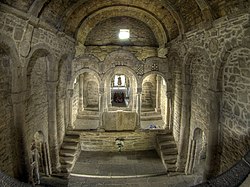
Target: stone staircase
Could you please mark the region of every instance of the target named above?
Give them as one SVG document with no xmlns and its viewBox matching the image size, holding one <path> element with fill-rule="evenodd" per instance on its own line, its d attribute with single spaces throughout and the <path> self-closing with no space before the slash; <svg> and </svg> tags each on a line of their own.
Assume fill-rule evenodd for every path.
<svg viewBox="0 0 250 187">
<path fill-rule="evenodd" d="M 164 124 L 164 122 L 163 122 L 161 113 L 159 111 L 157 112 L 153 109 L 155 108 L 142 108 L 141 113 L 140 119 L 141 127 L 144 129 L 151 128 L 151 126 L 155 127 L 156 128 L 163 128 Z"/>
<path fill-rule="evenodd" d="M 61 147 L 59 155 L 60 155 L 61 171 L 62 176 L 60 177 L 68 177 L 70 172 L 71 172 L 78 157 L 80 153 L 80 135 L 73 131 L 67 131 L 67 133 L 66 133 L 62 144 Z"/>
<path fill-rule="evenodd" d="M 91 110 L 85 109 L 85 110 L 79 113 L 77 117 L 77 118 L 81 119 L 90 120 L 99 120 L 100 117 L 99 112 L 95 110 Z"/>
<path fill-rule="evenodd" d="M 157 151 L 160 156 L 162 160 L 163 164 L 168 172 L 175 172 L 176 170 L 176 165 L 178 152 L 176 144 L 174 140 L 174 138 L 170 131 L 166 133 L 162 134 L 158 134 L 156 137 L 157 149 Z"/>
</svg>

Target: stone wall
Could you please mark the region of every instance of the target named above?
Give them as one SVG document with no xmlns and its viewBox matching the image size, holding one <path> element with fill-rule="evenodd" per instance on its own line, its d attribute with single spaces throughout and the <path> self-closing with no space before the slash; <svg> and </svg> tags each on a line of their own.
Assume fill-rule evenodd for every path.
<svg viewBox="0 0 250 187">
<path fill-rule="evenodd" d="M 9 56 L 4 52 L 2 48 L 0 48 L 0 170 L 5 173 L 9 175 L 13 176 L 13 162 L 15 158 L 13 158 L 13 149 L 14 147 L 11 141 L 12 141 L 12 137 L 11 133 L 13 132 L 13 113 L 11 95 L 11 75 L 12 73 L 10 68 L 11 64 L 11 61 Z"/>
<path fill-rule="evenodd" d="M 222 166 L 221 170 L 224 171 L 230 167 L 244 155 L 250 148 L 250 49 L 244 49 L 242 48 L 232 52 L 225 65 L 223 75 L 223 88 L 222 105 L 221 118 L 220 122 L 222 127 L 223 144 L 222 159 L 221 158 Z"/>
<path fill-rule="evenodd" d="M 130 132 L 107 132 L 103 133 L 99 132 L 85 132 L 81 133 L 80 137 L 81 145 L 81 150 L 86 151 L 98 151 L 113 152 L 117 152 L 118 148 L 115 141 L 118 138 L 124 139 L 124 145 L 122 149 L 122 151 L 133 151 L 146 150 L 150 150 L 155 149 L 155 137 L 156 133 L 154 132 L 132 132 L 128 131 Z"/>
<path fill-rule="evenodd" d="M 99 91 L 98 80 L 95 76 L 94 74 L 90 73 L 86 73 L 84 74 L 83 87 L 83 91 L 84 105 L 87 106 L 98 106 L 99 100 Z"/>
<path fill-rule="evenodd" d="M 232 17 L 226 17 L 215 20 L 212 27 L 207 29 L 194 30 L 186 33 L 183 39 L 177 39 L 170 42 L 170 52 L 175 51 L 181 60 L 183 69 L 182 84 L 191 84 L 192 105 L 190 131 L 192 133 L 197 126 L 205 132 L 206 138 L 208 138 L 207 132 L 212 124 L 214 133 L 216 139 L 216 127 L 219 131 L 219 144 L 222 150 L 221 161 L 221 172 L 227 169 L 239 158 L 243 156 L 249 148 L 249 125 L 246 120 L 249 113 L 247 109 L 247 103 L 239 105 L 239 98 L 235 98 L 237 93 L 239 97 L 246 98 L 246 85 L 248 85 L 248 69 L 241 70 L 233 66 L 240 60 L 240 56 L 244 56 L 243 60 L 247 61 L 247 57 L 244 48 L 250 49 L 249 14 L 239 14 Z M 223 110 L 220 113 L 220 123 L 216 125 L 211 121 L 216 121 L 215 117 L 209 115 L 214 111 L 211 111 L 211 104 L 212 98 L 210 94 L 211 91 L 216 92 L 221 91 L 223 100 L 227 99 L 235 103 L 229 104 L 230 117 L 224 119 L 226 115 Z M 239 82 L 231 84 L 239 88 L 236 93 L 236 88 L 233 89 L 227 88 L 227 90 L 220 88 L 226 83 L 222 83 L 222 78 L 220 78 L 229 55 L 233 51 L 242 48 L 241 52 L 235 54 L 235 59 L 231 63 L 231 70 L 228 74 L 233 76 L 230 81 Z M 234 109 L 239 116 L 233 120 L 231 119 L 234 113 Z M 174 121 L 174 129 L 178 129 L 178 123 Z M 179 93 L 175 92 L 174 98 L 179 97 Z M 174 106 L 178 105 L 178 99 L 174 101 Z M 223 102 L 220 107 L 223 109 Z M 177 88 L 176 81 L 174 87 Z M 175 108 L 175 113 L 179 113 Z M 242 81 L 245 87 L 242 87 Z M 220 103 L 214 104 L 219 106 Z M 191 63 L 193 65 L 187 65 Z"/>
</svg>

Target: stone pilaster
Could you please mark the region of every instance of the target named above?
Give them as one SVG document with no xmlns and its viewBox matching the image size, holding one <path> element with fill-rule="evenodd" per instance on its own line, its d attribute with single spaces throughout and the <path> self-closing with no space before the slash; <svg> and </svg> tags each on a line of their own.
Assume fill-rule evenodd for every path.
<svg viewBox="0 0 250 187">
<path fill-rule="evenodd" d="M 137 88 L 137 95 L 136 99 L 137 97 L 136 104 L 136 111 L 138 115 L 138 121 L 136 129 L 140 129 L 140 124 L 141 110 L 141 100 L 142 88 Z"/>
<path fill-rule="evenodd" d="M 99 90 L 99 110 L 100 116 L 99 125 L 98 129 L 101 130 L 103 130 L 103 122 L 102 117 L 104 110 L 105 103 L 106 103 L 104 99 L 104 87 L 100 87 Z"/>
<path fill-rule="evenodd" d="M 73 118 L 72 112 L 73 108 L 73 104 L 72 103 L 74 90 L 72 89 L 68 89 L 67 94 L 68 111 L 67 114 L 68 112 L 68 128 L 70 129 L 74 129 Z"/>
<path fill-rule="evenodd" d="M 84 110 L 83 97 L 83 79 L 84 79 L 83 75 L 80 75 L 79 78 L 79 100 L 78 113 L 83 111 Z"/>
<path fill-rule="evenodd" d="M 59 172 L 60 167 L 59 156 L 59 151 L 57 135 L 57 123 L 56 104 L 56 93 L 57 81 L 49 81 L 47 82 L 48 104 L 48 126 L 49 144 L 50 154 L 51 160 L 52 172 L 55 173 Z"/>
<path fill-rule="evenodd" d="M 218 170 L 219 163 L 217 163 L 218 161 L 218 132 L 219 114 L 219 110 L 220 104 L 219 106 L 219 101 L 221 94 L 221 92 L 217 92 L 212 90 L 209 90 L 210 101 L 209 108 L 210 113 L 209 116 L 209 121 L 208 128 L 209 126 L 208 133 L 209 131 L 208 137 L 208 141 L 206 153 L 205 174 L 204 172 L 205 179 L 209 179 L 215 175 Z"/>
<path fill-rule="evenodd" d="M 160 95 L 161 87 L 160 83 L 161 77 L 158 75 L 156 75 L 156 103 L 155 110 L 156 112 L 160 111 Z"/>
<path fill-rule="evenodd" d="M 191 94 L 190 96 L 191 86 L 189 85 L 183 85 L 182 102 L 182 113 L 181 120 L 180 133 L 180 137 L 178 150 L 177 165 L 176 163 L 177 169 L 177 171 L 184 171 L 187 158 L 188 146 L 187 142 L 189 138 L 190 131 L 190 127 L 191 103 Z"/>
<path fill-rule="evenodd" d="M 26 92 L 20 92 L 16 93 L 12 93 L 12 99 L 14 118 L 14 132 L 12 133 L 13 139 L 13 145 L 16 147 L 13 149 L 15 157 L 15 161 L 14 165 L 18 168 L 14 172 L 14 177 L 22 181 L 27 182 L 28 182 L 28 178 L 29 174 L 28 173 L 30 165 L 29 160 L 28 153 L 29 151 L 27 143 L 25 140 L 25 110 Z"/>
<path fill-rule="evenodd" d="M 173 127 L 172 122 L 172 93 L 171 91 L 167 91 L 166 94 L 167 100 L 167 104 L 166 109 L 167 107 L 166 122 L 167 126 L 172 132 Z"/>
</svg>

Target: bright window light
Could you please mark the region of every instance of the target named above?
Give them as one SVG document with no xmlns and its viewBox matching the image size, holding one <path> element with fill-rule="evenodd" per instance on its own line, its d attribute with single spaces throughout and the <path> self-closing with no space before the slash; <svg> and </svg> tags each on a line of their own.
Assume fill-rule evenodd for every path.
<svg viewBox="0 0 250 187">
<path fill-rule="evenodd" d="M 129 29 L 120 29 L 119 36 L 120 39 L 127 39 L 131 36 L 130 35 Z"/>
</svg>

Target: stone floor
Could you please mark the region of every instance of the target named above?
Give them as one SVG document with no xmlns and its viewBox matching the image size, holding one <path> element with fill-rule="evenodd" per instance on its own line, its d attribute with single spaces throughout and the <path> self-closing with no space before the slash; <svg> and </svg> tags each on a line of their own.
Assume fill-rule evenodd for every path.
<svg viewBox="0 0 250 187">
<path fill-rule="evenodd" d="M 164 186 L 175 187 L 173 186 L 179 187 L 192 186 L 196 180 L 194 176 L 176 175 L 171 176 L 167 175 L 163 166 L 160 159 L 155 151 L 138 151 L 134 152 L 118 152 L 114 153 L 96 152 L 81 152 L 81 153 L 69 178 L 68 185 L 70 187 L 99 187 L 103 186 L 112 187 L 149 187 L 154 186 L 159 187 Z"/>
<path fill-rule="evenodd" d="M 102 176 L 107 178 L 117 176 L 137 176 L 148 175 L 165 174 L 166 170 L 162 164 L 161 160 L 157 154 L 153 149 L 149 151 L 145 151 L 123 152 L 81 152 L 81 153 L 72 171 L 72 174 L 78 174 L 94 176 Z"/>
</svg>

